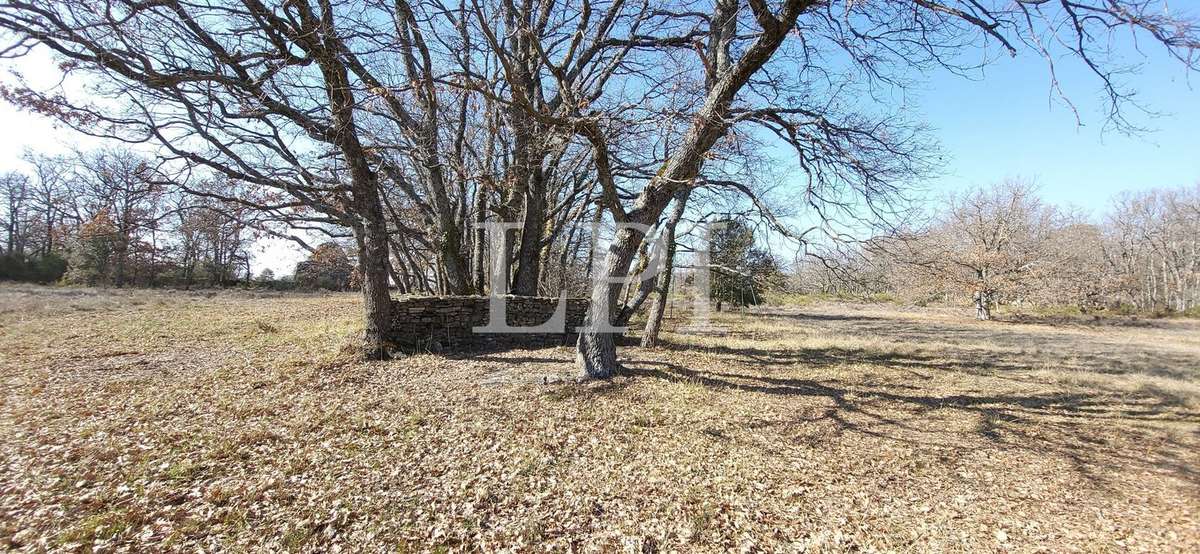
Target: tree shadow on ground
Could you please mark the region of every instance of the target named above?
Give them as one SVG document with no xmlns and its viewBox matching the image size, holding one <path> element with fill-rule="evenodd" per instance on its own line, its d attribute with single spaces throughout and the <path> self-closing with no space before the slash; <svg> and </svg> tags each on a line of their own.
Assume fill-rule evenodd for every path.
<svg viewBox="0 0 1200 554">
<path fill-rule="evenodd" d="M 729 357 L 736 361 L 765 367 L 818 366 L 864 363 L 928 371 L 948 371 L 978 375 L 1005 377 L 1007 373 L 1016 373 L 1047 369 L 1058 371 L 1110 375 L 1147 375 L 1194 381 L 1200 369 L 1200 361 L 1190 356 L 1163 351 L 1149 356 L 1133 356 L 1105 351 L 1050 350 L 1036 353 L 1024 353 L 1018 358 L 1008 353 L 965 348 L 945 347 L 935 353 L 909 352 L 901 354 L 873 349 L 834 347 L 829 348 L 773 349 L 754 347 L 737 348 L 720 345 L 700 345 L 663 342 L 657 347 L 667 351 L 698 352 Z M 922 379 L 930 376 L 917 373 Z"/>
<path fill-rule="evenodd" d="M 1148 391 L 1116 399 L 1110 391 L 1071 393 L 1059 391 L 987 393 L 979 391 L 941 395 L 928 393 L 928 388 L 893 383 L 850 383 L 754 374 L 750 371 L 695 370 L 661 360 L 640 359 L 629 363 L 625 371 L 634 376 L 698 384 L 715 390 L 751 392 L 783 397 L 807 397 L 823 399 L 833 405 L 819 416 L 804 421 L 809 424 L 823 420 L 833 424 L 838 433 L 857 433 L 881 439 L 967 452 L 983 445 L 1059 457 L 1070 462 L 1076 472 L 1098 486 L 1105 486 L 1113 477 L 1106 468 L 1117 462 L 1170 473 L 1192 484 L 1194 492 L 1200 490 L 1200 471 L 1186 455 L 1196 445 L 1184 443 L 1173 436 L 1153 432 L 1153 427 L 1164 423 L 1200 425 L 1200 413 L 1183 397 L 1164 391 Z M 1128 440 L 1152 439 L 1156 444 L 1155 453 L 1112 446 L 1094 432 L 1098 425 L 1111 430 L 1117 425 Z M 949 410 L 954 417 L 971 417 L 978 421 L 972 433 L 966 434 L 939 429 L 929 416 Z M 808 350 L 803 356 L 808 364 L 842 363 L 847 353 Z M 870 362 L 894 366 L 911 362 L 902 356 L 878 355 Z M 768 356 L 768 352 L 758 352 L 755 356 Z"/>
<path fill-rule="evenodd" d="M 1116 381 L 1104 376 L 1148 376 L 1196 382 L 1200 358 L 1184 349 L 1156 348 L 1156 336 L 1140 337 L 1137 345 L 1122 341 L 1125 337 L 1094 333 L 1060 332 L 1044 327 L 883 317 L 869 314 L 769 313 L 754 316 L 767 324 L 749 328 L 732 327 L 730 337 L 751 339 L 734 342 L 721 338 L 696 344 L 681 338 L 665 338 L 656 349 L 627 349 L 626 374 L 635 377 L 587 387 L 565 387 L 552 393 L 565 397 L 617 395 L 643 378 L 692 383 L 718 391 L 760 393 L 786 403 L 778 408 L 796 414 L 776 421 L 756 420 L 745 425 L 779 427 L 779 433 L 811 437 L 814 426 L 829 425 L 835 434 L 854 433 L 882 440 L 967 453 L 975 449 L 998 448 L 1060 459 L 1097 487 L 1113 486 L 1133 473 L 1115 469 L 1123 466 L 1172 475 L 1189 484 L 1189 492 L 1200 496 L 1200 461 L 1195 454 L 1200 438 L 1200 401 L 1184 390 L 1169 390 L 1169 381 Z M 569 356 L 562 351 L 509 352 L 473 358 L 485 361 L 542 365 L 557 370 L 570 366 Z M 752 342 L 759 337 L 791 338 L 809 331 L 879 341 L 863 346 L 808 347 L 805 342 Z M 960 424 L 956 430 L 938 427 L 949 418 Z M 974 383 L 960 376 L 987 378 Z M 788 399 L 819 399 L 816 404 Z M 892 371 L 871 371 L 872 365 Z"/>
<path fill-rule="evenodd" d="M 807 323 L 823 332 L 832 331 L 850 337 L 869 337 L 898 344 L 922 346 L 933 345 L 924 352 L 915 352 L 899 356 L 861 348 L 791 349 L 734 348 L 720 345 L 699 345 L 664 342 L 662 349 L 687 350 L 733 355 L 745 361 L 765 365 L 788 366 L 799 363 L 814 364 L 865 362 L 882 363 L 919 369 L 963 371 L 975 374 L 1045 369 L 1115 375 L 1139 374 L 1194 381 L 1200 373 L 1200 357 L 1166 349 L 1152 349 L 1115 338 L 1073 336 L 1068 341 L 1061 335 L 1013 326 L 989 324 L 970 325 L 933 321 L 908 321 L 863 315 L 787 314 L 772 313 L 761 317 L 781 321 L 786 329 L 749 336 L 749 338 L 781 338 L 800 332 L 791 322 Z"/>
</svg>

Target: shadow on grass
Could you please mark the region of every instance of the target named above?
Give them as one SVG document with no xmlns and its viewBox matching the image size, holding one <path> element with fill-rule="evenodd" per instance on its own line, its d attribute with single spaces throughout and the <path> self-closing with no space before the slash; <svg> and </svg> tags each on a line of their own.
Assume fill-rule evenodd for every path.
<svg viewBox="0 0 1200 554">
<path fill-rule="evenodd" d="M 1013 314 L 996 317 L 994 321 L 1001 323 L 1027 325 L 1045 325 L 1059 327 L 1092 328 L 1114 327 L 1137 328 L 1170 328 L 1170 322 L 1162 319 L 1148 319 L 1134 316 L 1039 315 L 1033 314 Z"/>
<path fill-rule="evenodd" d="M 833 405 L 818 417 L 803 420 L 807 425 L 822 420 L 832 423 L 838 433 L 851 432 L 888 440 L 962 451 L 978 448 L 978 444 L 961 439 L 973 436 L 992 446 L 1044 455 L 1055 455 L 1069 461 L 1078 473 L 1100 487 L 1111 481 L 1108 469 L 1117 462 L 1171 473 L 1192 483 L 1200 492 L 1200 469 L 1185 454 L 1192 446 L 1159 434 L 1150 435 L 1147 427 L 1163 423 L 1200 424 L 1200 413 L 1188 407 L 1187 399 L 1164 391 L 1148 392 L 1116 401 L 1109 391 L 1086 393 L 922 394 L 924 388 L 893 383 L 843 385 L 835 381 L 823 382 L 810 379 L 777 377 L 729 371 L 699 371 L 661 360 L 634 360 L 625 370 L 632 376 L 698 384 L 715 390 L 752 392 L 778 396 L 814 397 L 827 400 Z M 1113 448 L 1095 434 L 1095 426 L 1111 427 L 1120 424 L 1122 433 L 1133 439 L 1154 437 L 1156 454 L 1152 456 L 1142 449 Z M 956 417 L 974 417 L 979 423 L 968 436 L 939 429 L 929 416 L 948 410 Z M 843 360 L 843 351 L 832 354 L 818 350 L 805 352 L 806 360 Z M 871 361 L 889 366 L 904 362 L 904 357 L 889 358 L 881 355 Z M 929 439 L 928 435 L 945 435 L 945 440 Z"/>
<path fill-rule="evenodd" d="M 551 393 L 561 399 L 618 395 L 641 378 L 693 383 L 715 390 L 752 392 L 783 398 L 816 398 L 825 406 L 812 413 L 812 405 L 796 404 L 796 416 L 753 425 L 777 425 L 799 430 L 822 424 L 831 425 L 835 433 L 856 433 L 886 440 L 962 452 L 990 447 L 1056 457 L 1068 462 L 1079 474 L 1100 486 L 1131 474 L 1112 470 L 1121 464 L 1178 476 L 1200 491 L 1200 464 L 1192 450 L 1200 436 L 1200 416 L 1195 397 L 1150 382 L 1135 390 L 1105 387 L 1103 380 L 1071 387 L 1053 376 L 1126 375 L 1145 375 L 1194 382 L 1200 374 L 1200 359 L 1184 350 L 1159 349 L 1151 342 L 1129 345 L 1118 335 L 1067 333 L 1012 324 L 914 320 L 855 314 L 757 313 L 758 321 L 777 321 L 778 329 L 752 330 L 747 335 L 791 336 L 808 329 L 854 337 L 866 337 L 918 348 L 802 348 L 720 344 L 686 344 L 664 339 L 656 349 L 626 349 L 626 378 L 584 387 L 566 387 Z M 564 353 L 529 352 L 473 358 L 502 363 L 544 364 L 559 367 L 572 363 Z M 808 375 L 834 375 L 858 364 L 902 371 L 900 378 L 856 370 L 854 382 L 789 376 L 797 369 Z M 939 382 L 963 383 L 954 374 L 978 376 L 1013 385 L 981 390 L 964 385 L 939 393 Z M 686 367 L 678 362 L 698 353 L 706 355 L 701 367 Z M 955 431 L 938 427 L 947 418 L 969 422 Z"/>
<path fill-rule="evenodd" d="M 1068 341 L 1061 336 L 1033 331 L 1017 331 L 1008 326 L 997 328 L 989 325 L 960 326 L 937 323 L 914 323 L 890 321 L 879 318 L 839 316 L 835 321 L 852 324 L 834 328 L 852 337 L 873 337 L 901 344 L 932 344 L 936 352 L 917 352 L 900 355 L 856 348 L 799 349 L 775 349 L 674 343 L 665 341 L 658 347 L 670 351 L 698 351 L 730 356 L 741 361 L 765 366 L 824 365 L 839 363 L 875 363 L 898 367 L 992 375 L 1005 372 L 1050 369 L 1111 375 L 1148 375 L 1193 381 L 1200 377 L 1200 357 L 1163 349 L 1152 350 L 1099 339 Z"/>
</svg>

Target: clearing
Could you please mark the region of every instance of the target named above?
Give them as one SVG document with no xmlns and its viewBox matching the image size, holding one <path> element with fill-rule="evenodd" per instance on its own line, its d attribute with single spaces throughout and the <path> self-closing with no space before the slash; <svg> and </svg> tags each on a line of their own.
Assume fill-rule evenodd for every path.
<svg viewBox="0 0 1200 554">
<path fill-rule="evenodd" d="M 556 377 L 570 370 L 573 349 L 557 348 L 463 356 L 423 355 L 386 363 L 355 363 L 340 353 L 357 326 L 359 298 L 353 294 L 319 296 L 103 291 L 4 286 L 0 288 L 0 545 L 37 550 L 542 550 L 724 551 L 729 549 L 939 551 L 1200 551 L 1200 324 L 1193 321 L 1037 322 L 973 322 L 965 310 L 822 303 L 718 316 L 726 336 L 666 335 L 662 349 L 622 348 L 633 375 L 587 385 L 564 384 Z"/>
</svg>

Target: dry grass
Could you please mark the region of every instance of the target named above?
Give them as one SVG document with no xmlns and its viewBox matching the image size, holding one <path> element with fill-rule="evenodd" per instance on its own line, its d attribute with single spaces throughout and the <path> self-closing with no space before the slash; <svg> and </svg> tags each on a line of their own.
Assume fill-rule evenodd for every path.
<svg viewBox="0 0 1200 554">
<path fill-rule="evenodd" d="M 570 370 L 570 348 L 517 351 L 456 358 L 419 356 L 387 363 L 353 364 L 337 354 L 356 328 L 357 300 L 353 295 L 257 297 L 242 294 L 106 293 L 6 287 L 0 295 L 0 545 L 37 550 L 562 550 L 1069 551 L 1198 551 L 1200 539 L 1200 325 L 1183 321 L 1117 326 L 974 323 L 958 312 L 828 304 L 719 318 L 731 331 L 722 337 L 668 334 L 664 349 L 623 349 L 631 374 L 603 384 L 544 384 Z"/>
</svg>

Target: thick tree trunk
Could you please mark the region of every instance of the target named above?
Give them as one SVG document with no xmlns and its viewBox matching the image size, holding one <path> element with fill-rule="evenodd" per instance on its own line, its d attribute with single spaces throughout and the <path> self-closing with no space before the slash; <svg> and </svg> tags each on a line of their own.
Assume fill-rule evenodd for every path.
<svg viewBox="0 0 1200 554">
<path fill-rule="evenodd" d="M 353 204 L 360 221 L 354 228 L 358 246 L 359 262 L 362 273 L 362 290 L 364 301 L 365 327 L 362 348 L 363 359 L 382 360 L 389 357 L 386 346 L 391 327 L 391 298 L 389 288 L 389 238 L 384 217 L 383 208 L 374 174 L 364 156 L 348 156 L 352 179 L 352 190 Z M 348 149 L 352 153 L 363 153 L 355 148 L 358 141 L 354 140 Z"/>
<path fill-rule="evenodd" d="M 362 275 L 362 287 L 365 322 L 361 356 L 366 360 L 383 360 L 389 357 L 386 346 L 391 327 L 391 298 L 389 288 L 389 274 L 387 234 L 380 211 L 380 218 L 374 221 L 364 217 L 364 224 L 356 226 L 355 233 Z"/>
<path fill-rule="evenodd" d="M 472 289 L 467 267 L 462 250 L 462 236 L 456 224 L 452 222 L 443 226 L 444 237 L 440 243 L 441 249 L 440 255 L 442 260 L 447 292 L 458 295 L 470 294 Z"/>
<path fill-rule="evenodd" d="M 541 271 L 540 254 L 546 220 L 546 189 L 545 176 L 542 166 L 545 154 L 543 137 L 535 136 L 540 131 L 522 111 L 514 114 L 513 123 L 518 129 L 518 135 L 514 143 L 515 156 L 517 165 L 514 169 L 514 177 L 520 184 L 520 193 L 523 197 L 523 216 L 517 255 L 517 267 L 510 290 L 513 295 L 536 296 Z"/>
<path fill-rule="evenodd" d="M 546 221 L 546 207 L 544 186 L 537 186 L 539 171 L 535 170 L 531 178 L 531 186 L 527 188 L 524 216 L 517 254 L 517 268 L 511 291 L 513 295 L 536 296 L 541 269 L 540 259 L 542 239 Z"/>
<path fill-rule="evenodd" d="M 478 294 L 484 294 L 487 275 L 486 244 L 487 238 L 484 226 L 487 217 L 488 201 L 488 191 L 481 184 L 476 193 L 474 210 L 475 210 L 473 246 L 472 254 L 473 276 L 474 291 Z"/>
<path fill-rule="evenodd" d="M 613 320 L 613 313 L 622 289 L 622 285 L 611 281 L 625 276 L 636 252 L 636 248 L 643 236 L 642 232 L 626 227 L 620 231 L 608 249 L 601 275 L 608 277 L 599 279 L 593 284 L 590 306 L 584 322 L 584 328 L 605 324 L 610 324 Z M 611 332 L 591 331 L 585 330 L 579 334 L 576 359 L 581 379 L 604 379 L 615 375 L 620 369 L 616 356 L 614 337 Z"/>
<path fill-rule="evenodd" d="M 353 114 L 355 101 L 345 68 L 338 65 L 330 59 L 321 59 L 320 63 L 325 76 L 333 123 L 340 132 L 337 144 L 348 166 L 351 185 L 351 204 L 357 220 L 353 225 L 359 252 L 359 263 L 362 269 L 365 325 L 361 354 L 364 359 L 382 360 L 389 357 L 386 342 L 391 329 L 391 300 L 388 285 L 388 270 L 389 244 L 382 203 L 375 174 L 368 160 L 366 152 L 357 136 Z"/>
</svg>

